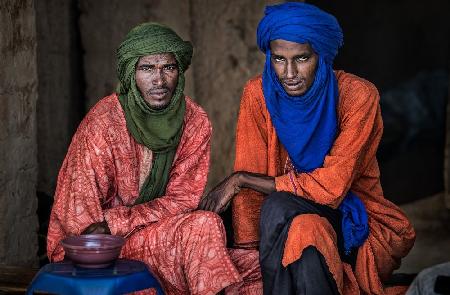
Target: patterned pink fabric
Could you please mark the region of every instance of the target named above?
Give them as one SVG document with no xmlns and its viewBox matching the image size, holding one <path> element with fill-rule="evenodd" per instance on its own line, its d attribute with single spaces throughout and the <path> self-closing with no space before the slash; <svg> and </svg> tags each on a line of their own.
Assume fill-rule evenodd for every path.
<svg viewBox="0 0 450 295">
<path fill-rule="evenodd" d="M 63 260 L 64 252 L 58 241 L 69 235 L 78 235 L 90 224 L 106 220 L 113 234 L 128 237 L 120 256 L 144 261 L 159 279 L 168 294 L 214 294 L 228 285 L 227 294 L 262 294 L 257 251 L 226 250 L 224 229 L 219 216 L 211 212 L 194 211 L 197 207 L 206 183 L 209 166 L 211 127 L 205 112 L 187 96 L 183 135 L 176 153 L 165 196 L 146 203 L 132 206 L 139 194 L 139 187 L 142 183 L 144 167 L 151 167 L 152 154 L 133 139 L 127 131 L 124 115 L 117 96 L 113 94 L 102 99 L 85 117 L 73 138 L 60 172 L 48 231 L 47 246 L 48 256 L 51 261 Z"/>
</svg>

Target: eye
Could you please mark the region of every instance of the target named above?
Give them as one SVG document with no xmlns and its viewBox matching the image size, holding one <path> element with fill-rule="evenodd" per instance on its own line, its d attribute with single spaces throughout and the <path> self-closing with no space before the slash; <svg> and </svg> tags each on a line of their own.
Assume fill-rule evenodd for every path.
<svg viewBox="0 0 450 295">
<path fill-rule="evenodd" d="M 298 56 L 297 58 L 296 56 L 296 61 L 299 62 L 303 62 L 308 60 L 309 58 L 309 56 Z"/>
<path fill-rule="evenodd" d="M 165 65 L 164 68 L 165 71 L 169 71 L 172 72 L 178 69 L 177 65 L 171 64 L 173 65 Z"/>
<path fill-rule="evenodd" d="M 273 61 L 277 63 L 281 63 L 285 61 L 285 59 L 283 57 L 279 56 L 272 56 Z"/>
<path fill-rule="evenodd" d="M 154 68 L 149 66 L 143 65 L 144 66 L 140 66 L 139 69 L 139 70 L 147 72 L 154 70 Z"/>
</svg>

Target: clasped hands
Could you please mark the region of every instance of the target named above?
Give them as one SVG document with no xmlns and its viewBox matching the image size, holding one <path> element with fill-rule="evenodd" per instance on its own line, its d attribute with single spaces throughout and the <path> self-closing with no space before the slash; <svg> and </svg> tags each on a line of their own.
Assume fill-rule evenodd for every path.
<svg viewBox="0 0 450 295">
<path fill-rule="evenodd" d="M 104 221 L 102 222 L 94 223 L 88 226 L 81 234 L 111 234 L 111 232 L 106 221 Z"/>
</svg>

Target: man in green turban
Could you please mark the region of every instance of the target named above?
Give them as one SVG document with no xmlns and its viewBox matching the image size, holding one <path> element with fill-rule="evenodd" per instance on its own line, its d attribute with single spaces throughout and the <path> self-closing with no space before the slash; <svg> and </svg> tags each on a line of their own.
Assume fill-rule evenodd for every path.
<svg viewBox="0 0 450 295">
<path fill-rule="evenodd" d="M 48 232 L 48 255 L 51 262 L 64 259 L 64 252 L 59 243 L 66 236 L 90 233 L 108 233 L 125 237 L 126 242 L 121 253 L 122 257 L 144 261 L 162 283 L 167 294 L 216 294 L 226 287 L 229 292 L 251 293 L 261 291 L 261 280 L 256 252 L 226 249 L 224 228 L 220 217 L 212 212 L 196 211 L 207 180 L 210 152 L 211 125 L 203 109 L 183 93 L 185 82 L 184 73 L 189 67 L 193 51 L 191 43 L 182 40 L 171 28 L 156 23 L 144 23 L 131 30 L 117 50 L 117 70 L 120 83 L 117 92 L 100 100 L 89 112 L 81 123 L 73 139 L 59 174 Z"/>
</svg>

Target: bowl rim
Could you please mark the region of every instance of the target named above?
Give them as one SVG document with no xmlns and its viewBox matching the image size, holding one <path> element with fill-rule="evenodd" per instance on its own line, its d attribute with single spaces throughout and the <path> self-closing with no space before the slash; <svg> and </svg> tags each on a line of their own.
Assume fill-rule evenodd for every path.
<svg viewBox="0 0 450 295">
<path fill-rule="evenodd" d="M 61 240 L 60 243 L 64 249 L 68 248 L 69 250 L 73 249 L 74 250 L 83 250 L 87 251 L 98 250 L 109 250 L 117 248 L 121 248 L 124 244 L 125 243 L 125 239 L 123 237 L 115 235 L 105 234 L 87 234 L 83 235 L 76 235 L 68 236 Z M 111 245 L 103 245 L 99 247 L 80 245 L 75 245 L 68 243 L 67 244 L 68 239 L 78 238 L 79 237 L 92 238 L 94 239 L 100 237 L 105 237 L 110 240 L 112 240 L 117 244 Z"/>
</svg>

